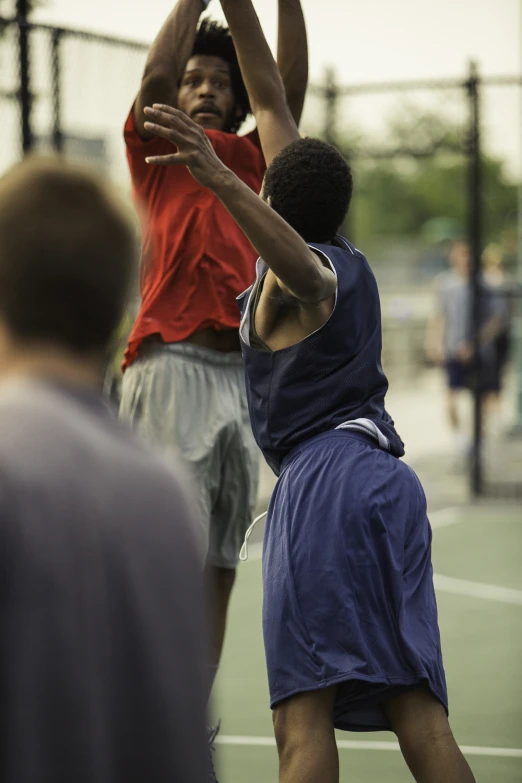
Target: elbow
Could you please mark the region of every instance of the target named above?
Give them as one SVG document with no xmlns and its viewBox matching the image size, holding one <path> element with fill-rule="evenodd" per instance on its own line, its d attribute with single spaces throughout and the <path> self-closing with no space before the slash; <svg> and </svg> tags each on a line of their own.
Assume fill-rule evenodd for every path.
<svg viewBox="0 0 522 783">
<path fill-rule="evenodd" d="M 283 82 L 285 86 L 287 98 L 289 101 L 304 96 L 307 90 L 309 81 L 309 71 L 307 61 L 294 66 L 284 75 Z"/>
<path fill-rule="evenodd" d="M 300 296 L 300 300 L 308 304 L 318 304 L 328 299 L 335 294 L 337 284 L 335 276 L 332 272 L 328 272 L 324 273 L 320 270 L 316 270 L 311 272 L 306 281 L 306 286 L 303 286 L 303 290 Z"/>
<path fill-rule="evenodd" d="M 176 88 L 176 77 L 171 63 L 165 63 L 151 62 L 146 65 L 142 81 L 142 89 L 148 93 L 153 92 L 159 92 L 167 95 L 172 93 Z"/>
<path fill-rule="evenodd" d="M 264 84 L 259 86 L 255 93 L 250 96 L 251 107 L 254 114 L 266 111 L 277 112 L 288 111 L 287 98 L 284 86 L 278 72 L 272 77 L 267 78 Z"/>
<path fill-rule="evenodd" d="M 176 105 L 177 87 L 172 69 L 168 70 L 166 67 L 158 66 L 151 66 L 147 68 L 142 81 L 139 100 L 141 106 L 153 105 L 155 103 L 159 103 L 169 105 Z"/>
</svg>

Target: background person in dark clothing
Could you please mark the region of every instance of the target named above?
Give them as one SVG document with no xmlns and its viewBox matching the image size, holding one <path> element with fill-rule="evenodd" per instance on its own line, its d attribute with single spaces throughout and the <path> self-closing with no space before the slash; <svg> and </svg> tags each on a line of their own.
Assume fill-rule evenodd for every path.
<svg viewBox="0 0 522 783">
<path fill-rule="evenodd" d="M 202 783 L 206 773 L 203 618 L 198 553 L 187 501 L 172 470 L 113 418 L 99 391 L 107 346 L 120 319 L 135 260 L 134 234 L 119 204 L 97 181 L 59 162 L 32 161 L 17 166 L 0 181 L 0 556 L 1 560 L 0 669 L 0 779 L 6 783 Z"/>
</svg>

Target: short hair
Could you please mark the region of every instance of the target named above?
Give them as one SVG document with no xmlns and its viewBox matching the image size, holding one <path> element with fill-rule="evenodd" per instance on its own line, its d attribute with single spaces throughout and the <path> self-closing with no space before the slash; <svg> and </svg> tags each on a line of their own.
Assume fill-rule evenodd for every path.
<svg viewBox="0 0 522 783">
<path fill-rule="evenodd" d="M 266 173 L 263 188 L 264 197 L 270 200 L 271 207 L 308 242 L 328 242 L 333 240 L 346 217 L 352 196 L 353 182 L 349 165 L 339 151 L 322 140 L 310 138 L 302 138 L 289 143 L 273 160 Z"/>
<path fill-rule="evenodd" d="M 34 158 L 17 165 L 0 179 L 0 316 L 14 339 L 23 344 L 43 344 L 85 355 L 105 352 L 122 317 L 137 263 L 136 232 L 126 210 L 106 186 L 80 169 L 55 159 Z"/>
<path fill-rule="evenodd" d="M 229 65 L 231 77 L 231 84 L 236 103 L 236 107 L 240 112 L 239 116 L 234 118 L 231 125 L 227 130 L 233 133 L 237 132 L 251 111 L 249 99 L 240 69 L 236 51 L 232 37 L 228 28 L 215 21 L 205 20 L 199 26 L 191 56 L 211 56 L 221 58 Z"/>
</svg>

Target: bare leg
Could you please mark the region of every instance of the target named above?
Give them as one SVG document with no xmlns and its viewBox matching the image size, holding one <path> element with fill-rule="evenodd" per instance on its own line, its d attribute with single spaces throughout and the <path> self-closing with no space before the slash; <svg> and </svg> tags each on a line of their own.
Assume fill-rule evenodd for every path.
<svg viewBox="0 0 522 783">
<path fill-rule="evenodd" d="M 449 389 L 447 399 L 447 411 L 450 425 L 454 432 L 458 432 L 460 428 L 460 422 L 457 403 L 458 393 L 455 389 Z"/>
<path fill-rule="evenodd" d="M 482 423 L 483 431 L 487 436 L 491 435 L 494 437 L 498 434 L 497 431 L 499 427 L 500 411 L 501 407 L 500 402 L 500 394 L 497 392 L 490 392 L 484 395 L 482 403 Z"/>
<path fill-rule="evenodd" d="M 210 662 L 211 669 L 215 672 L 219 664 L 223 647 L 226 627 L 228 607 L 236 575 L 235 569 L 228 569 L 211 566 L 206 566 L 207 583 L 209 594 L 211 627 L 210 650 L 211 655 Z M 211 682 L 209 691 L 213 684 Z"/>
<path fill-rule="evenodd" d="M 274 727 L 279 756 L 280 770 L 279 783 L 339 783 L 339 764 L 337 747 L 334 732 L 333 709 L 336 687 L 325 689 L 296 695 L 280 703 L 273 711 Z"/>
<path fill-rule="evenodd" d="M 475 783 L 475 779 L 467 762 L 454 739 L 444 708 L 427 688 L 416 688 L 386 702 L 383 708 L 398 738 L 403 755 L 414 778 L 417 783 Z"/>
</svg>

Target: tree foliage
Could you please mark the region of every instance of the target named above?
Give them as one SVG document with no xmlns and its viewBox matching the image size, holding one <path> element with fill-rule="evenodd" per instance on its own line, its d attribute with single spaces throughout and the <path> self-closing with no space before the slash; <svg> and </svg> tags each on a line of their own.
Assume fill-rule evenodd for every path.
<svg viewBox="0 0 522 783">
<path fill-rule="evenodd" d="M 361 244 L 372 238 L 398 236 L 415 238 L 421 236 L 425 223 L 436 218 L 447 218 L 460 225 L 465 234 L 469 201 L 468 178 L 468 161 L 466 155 L 466 135 L 463 129 L 442 114 L 417 114 L 408 111 L 390 122 L 387 129 L 385 154 L 379 158 L 376 150 L 365 150 L 360 135 L 343 139 L 339 145 L 352 161 L 355 189 L 350 226 L 354 235 Z M 516 222 L 517 206 L 517 187 L 506 174 L 506 163 L 486 151 L 482 155 L 483 208 L 483 237 L 485 242 L 496 241 L 504 233 L 511 230 Z M 392 150 L 400 150 L 400 155 L 395 157 Z"/>
</svg>

